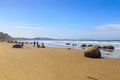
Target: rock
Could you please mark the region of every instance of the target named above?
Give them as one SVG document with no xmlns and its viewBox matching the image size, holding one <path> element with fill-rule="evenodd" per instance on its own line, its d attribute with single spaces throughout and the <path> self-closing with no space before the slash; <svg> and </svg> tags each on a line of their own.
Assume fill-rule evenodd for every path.
<svg viewBox="0 0 120 80">
<path fill-rule="evenodd" d="M 86 44 L 82 44 L 81 47 L 86 47 Z"/>
<path fill-rule="evenodd" d="M 108 46 L 104 46 L 102 47 L 104 51 L 111 52 L 115 51 L 114 50 L 114 46 L 110 45 Z"/>
<path fill-rule="evenodd" d="M 77 44 L 72 44 L 72 46 L 77 46 Z"/>
<path fill-rule="evenodd" d="M 99 49 L 94 47 L 86 47 L 84 51 L 84 55 L 85 57 L 96 58 L 101 58 L 101 53 Z"/>
<path fill-rule="evenodd" d="M 11 47 L 13 48 L 22 48 L 23 46 L 19 44 L 16 44 Z"/>
<path fill-rule="evenodd" d="M 106 49 L 114 49 L 114 46 L 110 45 L 106 47 L 108 48 Z"/>
<path fill-rule="evenodd" d="M 90 44 L 86 47 L 94 47 L 92 46 L 94 45 Z"/>
<path fill-rule="evenodd" d="M 67 48 L 70 50 L 72 48 Z"/>
<path fill-rule="evenodd" d="M 110 45 L 108 46 L 104 46 L 101 48 L 106 49 L 114 49 L 114 46 Z"/>
<path fill-rule="evenodd" d="M 106 49 L 107 49 L 107 46 L 104 46 L 101 48 Z"/>
<path fill-rule="evenodd" d="M 70 45 L 70 43 L 66 43 L 66 45 Z"/>
</svg>

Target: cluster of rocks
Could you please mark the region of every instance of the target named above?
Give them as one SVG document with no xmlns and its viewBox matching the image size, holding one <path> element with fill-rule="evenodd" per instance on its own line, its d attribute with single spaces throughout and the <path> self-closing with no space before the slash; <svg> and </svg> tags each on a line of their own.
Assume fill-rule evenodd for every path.
<svg viewBox="0 0 120 80">
<path fill-rule="evenodd" d="M 86 44 L 82 44 L 81 46 L 82 48 L 85 47 L 83 48 L 90 47 L 95 47 L 101 49 L 114 49 L 114 46 L 110 45 L 101 47 L 100 45 L 95 45 L 95 46 L 91 44 L 87 45 Z"/>
<path fill-rule="evenodd" d="M 77 46 L 77 44 L 73 44 L 67 43 L 65 44 L 68 45 Z"/>
<path fill-rule="evenodd" d="M 85 57 L 96 58 L 101 58 L 101 54 L 100 49 L 104 49 L 102 50 L 111 52 L 114 50 L 114 46 L 110 45 L 106 46 L 94 45 L 90 44 L 86 45 L 88 44 L 83 44 L 82 43 L 81 48 L 84 49 L 84 55 Z M 77 46 L 77 44 L 74 44 L 66 43 L 66 45 Z M 70 49 L 72 48 L 67 48 Z"/>
<path fill-rule="evenodd" d="M 101 58 L 101 53 L 99 49 L 104 49 L 102 50 L 110 51 L 114 50 L 114 46 L 110 45 L 101 47 L 102 46 L 96 45 L 95 46 L 90 44 L 91 45 L 82 44 L 81 47 L 84 48 L 82 47 L 86 48 L 84 50 L 84 55 L 85 57 L 96 58 Z"/>
</svg>

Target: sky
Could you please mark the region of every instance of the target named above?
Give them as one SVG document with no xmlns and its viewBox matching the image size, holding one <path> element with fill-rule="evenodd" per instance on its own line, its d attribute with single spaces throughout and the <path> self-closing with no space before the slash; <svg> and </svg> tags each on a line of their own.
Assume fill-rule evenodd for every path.
<svg viewBox="0 0 120 80">
<path fill-rule="evenodd" d="M 102 40 L 115 39 L 119 39 L 120 41 L 120 0 L 0 0 L 0 32 L 2 32 L 7 33 L 13 37 L 25 37 L 29 38 L 36 37 L 45 37 L 61 39 L 84 39 L 82 38 L 89 39 L 98 39 Z"/>
</svg>

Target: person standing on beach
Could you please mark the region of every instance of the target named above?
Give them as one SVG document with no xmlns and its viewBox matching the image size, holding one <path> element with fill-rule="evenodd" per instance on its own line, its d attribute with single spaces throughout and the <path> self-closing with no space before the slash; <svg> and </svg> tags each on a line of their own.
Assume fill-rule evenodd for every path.
<svg viewBox="0 0 120 80">
<path fill-rule="evenodd" d="M 37 41 L 37 46 L 39 49 L 40 46 L 38 42 Z"/>
<path fill-rule="evenodd" d="M 24 42 L 22 42 L 21 46 L 23 47 L 24 46 Z"/>
<path fill-rule="evenodd" d="M 33 43 L 35 48 L 35 41 Z"/>
</svg>

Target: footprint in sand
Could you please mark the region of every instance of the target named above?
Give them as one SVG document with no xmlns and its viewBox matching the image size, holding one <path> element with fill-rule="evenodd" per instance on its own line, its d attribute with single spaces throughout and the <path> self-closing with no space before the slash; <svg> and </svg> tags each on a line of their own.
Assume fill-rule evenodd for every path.
<svg viewBox="0 0 120 80">
<path fill-rule="evenodd" d="M 96 78 L 88 76 L 87 78 L 94 80 L 99 80 Z"/>
</svg>

